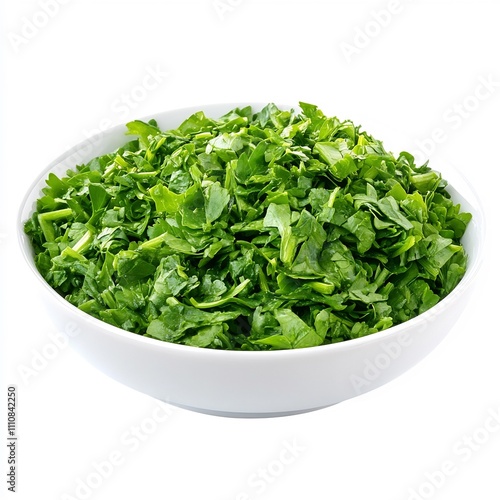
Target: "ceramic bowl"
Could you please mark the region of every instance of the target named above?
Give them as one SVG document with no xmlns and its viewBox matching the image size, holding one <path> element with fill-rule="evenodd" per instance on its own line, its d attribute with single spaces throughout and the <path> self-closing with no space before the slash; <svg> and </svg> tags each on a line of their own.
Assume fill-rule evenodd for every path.
<svg viewBox="0 0 500 500">
<path fill-rule="evenodd" d="M 468 268 L 463 279 L 447 297 L 425 313 L 405 323 L 375 334 L 337 344 L 294 350 L 251 352 L 213 350 L 173 344 L 127 332 L 88 315 L 69 303 L 47 284 L 36 268 L 30 243 L 23 231 L 23 223 L 31 215 L 49 172 L 63 175 L 66 170 L 119 147 L 125 140 L 125 125 L 106 130 L 77 145 L 55 160 L 41 172 L 27 192 L 19 212 L 17 224 L 20 244 L 26 263 L 39 287 L 39 296 L 45 303 L 56 326 L 69 337 L 70 345 L 98 369 L 125 385 L 173 405 L 210 414 L 239 417 L 264 417 L 288 415 L 327 407 L 374 389 L 402 374 L 421 360 L 437 346 L 457 322 L 472 291 L 472 285 L 480 263 L 484 229 L 484 219 L 476 196 L 468 183 L 455 170 L 444 170 L 436 166 L 450 182 L 451 197 L 474 216 L 462 240 L 469 259 Z M 248 104 L 230 103 L 172 110 L 154 115 L 161 129 L 175 128 L 191 114 L 202 109 L 208 116 L 218 117 L 235 107 Z M 256 111 L 264 105 L 252 104 Z"/>
</svg>

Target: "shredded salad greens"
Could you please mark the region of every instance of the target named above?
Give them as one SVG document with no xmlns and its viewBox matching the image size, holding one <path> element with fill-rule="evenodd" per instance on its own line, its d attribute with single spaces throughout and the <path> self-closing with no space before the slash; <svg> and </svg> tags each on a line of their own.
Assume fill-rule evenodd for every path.
<svg viewBox="0 0 500 500">
<path fill-rule="evenodd" d="M 413 156 L 405 151 L 394 157 L 380 142 L 349 121 L 326 116 L 314 104 L 300 103 L 300 110 L 280 109 L 271 103 L 257 113 L 250 107 L 236 108 L 216 120 L 199 111 L 188 118 L 174 130 L 161 131 L 154 120 L 128 122 L 128 133 L 135 138 L 114 152 L 97 157 L 60 177 L 51 173 L 25 230 L 33 244 L 37 268 L 51 287 L 79 309 L 117 327 L 159 340 L 192 346 L 233 350 L 264 350 L 302 348 L 340 342 L 378 332 L 418 316 L 451 292 L 464 275 L 467 258 L 460 241 L 472 216 L 452 201 L 441 176 L 426 165 L 416 167 Z"/>
</svg>

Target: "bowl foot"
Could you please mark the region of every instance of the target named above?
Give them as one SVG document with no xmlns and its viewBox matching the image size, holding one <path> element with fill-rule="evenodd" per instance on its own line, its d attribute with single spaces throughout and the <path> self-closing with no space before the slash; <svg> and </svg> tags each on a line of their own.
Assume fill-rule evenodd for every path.
<svg viewBox="0 0 500 500">
<path fill-rule="evenodd" d="M 322 406 L 308 409 L 286 411 L 254 413 L 252 412 L 237 412 L 223 411 L 193 407 L 176 403 L 169 401 L 164 401 L 167 403 L 174 406 L 191 411 L 204 414 L 221 417 L 230 418 L 269 418 L 282 417 L 302 414 L 311 412 L 326 408 L 333 405 Z"/>
</svg>

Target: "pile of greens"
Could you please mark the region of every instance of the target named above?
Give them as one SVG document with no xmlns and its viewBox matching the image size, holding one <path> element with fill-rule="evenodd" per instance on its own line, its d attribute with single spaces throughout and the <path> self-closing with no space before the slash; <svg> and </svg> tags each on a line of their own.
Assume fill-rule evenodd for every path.
<svg viewBox="0 0 500 500">
<path fill-rule="evenodd" d="M 128 134 L 138 137 L 112 153 L 97 157 L 60 178 L 50 173 L 34 214 L 24 225 L 35 250 L 36 265 L 45 279 L 62 296 L 83 311 L 120 328 L 160 340 L 193 346 L 238 350 L 261 350 L 311 347 L 361 337 L 409 320 L 430 308 L 455 287 L 465 273 L 466 255 L 459 242 L 472 216 L 453 203 L 441 176 L 426 165 L 417 167 L 411 154 L 403 151 L 397 158 L 385 150 L 382 144 L 349 121 L 325 116 L 316 106 L 300 102 L 300 111 L 280 109 L 271 103 L 255 114 L 250 107 L 235 109 L 218 119 L 210 119 L 202 112 L 195 113 L 174 130 L 162 132 L 154 121 L 128 123 Z"/>
</svg>

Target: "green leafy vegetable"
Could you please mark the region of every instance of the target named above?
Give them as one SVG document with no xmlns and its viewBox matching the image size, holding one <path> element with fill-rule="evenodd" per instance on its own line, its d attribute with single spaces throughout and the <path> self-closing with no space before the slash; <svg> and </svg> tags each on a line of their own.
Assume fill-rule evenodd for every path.
<svg viewBox="0 0 500 500">
<path fill-rule="evenodd" d="M 434 306 L 458 284 L 466 269 L 466 255 L 459 241 L 472 217 L 451 200 L 442 177 L 426 165 L 416 167 L 413 156 L 403 151 L 398 157 L 386 151 L 381 143 L 350 122 L 325 116 L 315 105 L 300 103 L 300 110 L 281 110 L 271 103 L 255 114 L 250 107 L 237 108 L 217 119 L 209 118 L 201 111 L 187 118 L 176 130 L 161 131 L 154 120 L 129 122 L 128 133 L 138 138 L 112 152 L 75 167 L 61 179 L 51 172 L 32 216 L 24 225 L 35 250 L 36 265 L 48 283 L 70 302 L 87 313 L 123 329 L 160 340 L 199 347 L 247 350 L 292 349 L 335 343 L 371 334 L 408 320 Z"/>
</svg>

